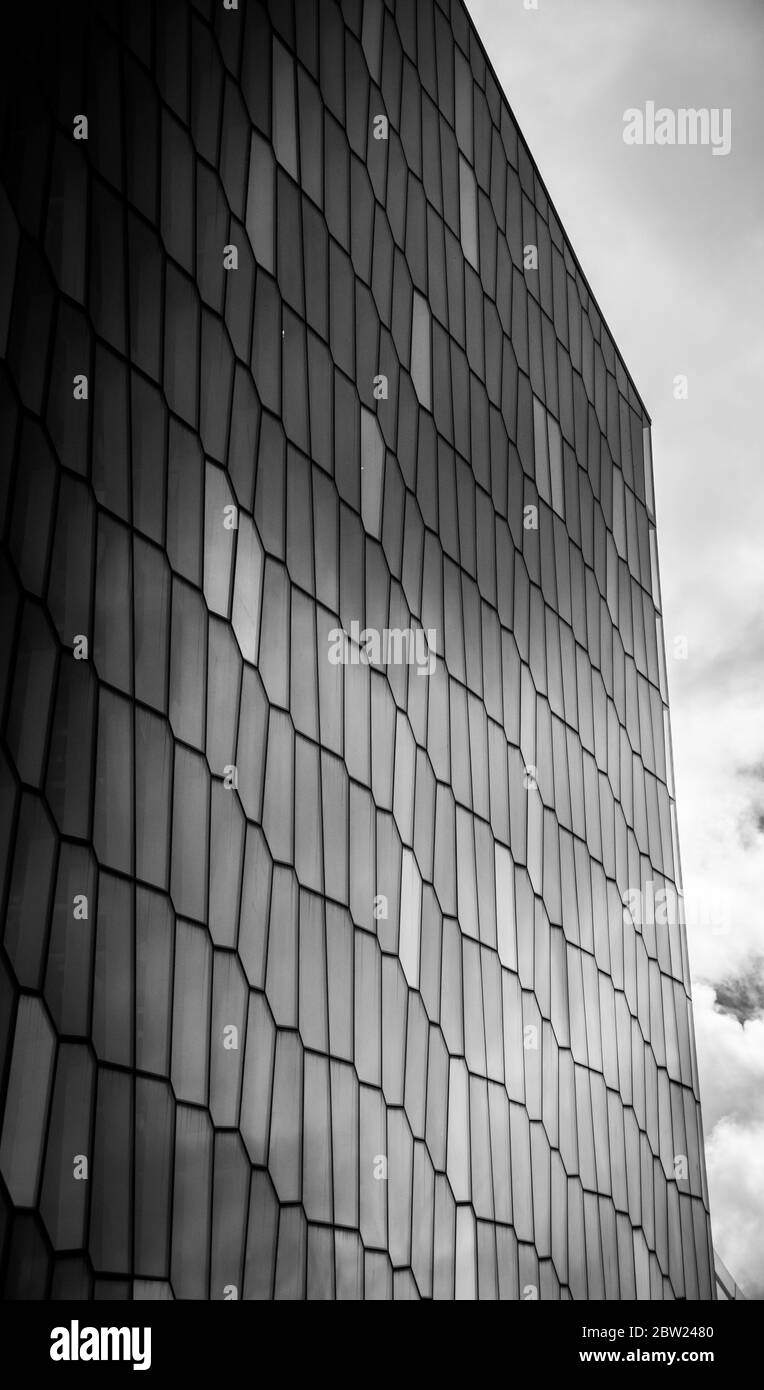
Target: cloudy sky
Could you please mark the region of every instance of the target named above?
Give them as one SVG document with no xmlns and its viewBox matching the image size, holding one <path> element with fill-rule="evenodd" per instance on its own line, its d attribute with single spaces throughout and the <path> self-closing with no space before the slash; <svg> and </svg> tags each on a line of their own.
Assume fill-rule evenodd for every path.
<svg viewBox="0 0 764 1390">
<path fill-rule="evenodd" d="M 689 906 L 689 937 L 714 1243 L 748 1296 L 764 1298 L 764 474 L 762 432 L 764 381 L 764 83 L 764 5 L 761 0 L 537 0 L 538 10 L 525 10 L 523 0 L 467 0 L 468 8 L 604 315 L 651 415 L 662 585 L 684 884 Z M 657 106 L 731 109 L 731 150 L 725 157 L 704 146 L 628 146 L 623 143 L 624 112 L 652 100 Z M 688 399 L 674 400 L 674 378 L 688 376 Z"/>
</svg>

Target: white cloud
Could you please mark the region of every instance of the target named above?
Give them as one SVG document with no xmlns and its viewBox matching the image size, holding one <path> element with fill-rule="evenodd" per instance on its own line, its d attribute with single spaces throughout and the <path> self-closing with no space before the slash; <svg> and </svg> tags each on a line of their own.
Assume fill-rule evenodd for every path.
<svg viewBox="0 0 764 1390">
<path fill-rule="evenodd" d="M 741 1025 L 733 1015 L 721 1011 L 716 1007 L 713 987 L 697 984 L 693 992 L 696 1039 L 699 1063 L 704 1124 L 707 1136 L 722 1123 L 757 1126 L 764 1123 L 764 1017 L 755 1018 Z M 759 1160 L 764 1172 L 764 1148 Z M 762 1259 L 764 1269 L 764 1245 Z"/>
<path fill-rule="evenodd" d="M 741 1025 L 734 1017 L 715 1008 L 713 988 L 700 985 L 694 989 L 694 1011 L 706 1146 L 706 1156 L 714 1245 L 733 1276 L 750 1297 L 764 1298 L 764 1018 L 758 1017 Z"/>
<path fill-rule="evenodd" d="M 726 1119 L 719 1122 L 706 1143 L 707 1166 L 713 1217 L 713 1233 L 715 1248 L 747 1297 L 764 1299 L 764 1144 L 764 1121 L 742 1125 Z"/>
</svg>

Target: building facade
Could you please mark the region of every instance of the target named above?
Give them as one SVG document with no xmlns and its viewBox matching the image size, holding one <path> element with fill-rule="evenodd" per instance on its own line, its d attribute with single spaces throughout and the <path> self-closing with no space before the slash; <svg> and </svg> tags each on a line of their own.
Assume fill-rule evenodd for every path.
<svg viewBox="0 0 764 1390">
<path fill-rule="evenodd" d="M 716 1298 L 720 1301 L 746 1300 L 746 1296 L 719 1256 L 715 1251 L 715 1274 Z"/>
<path fill-rule="evenodd" d="M 6 1297 L 616 1299 L 715 1297 L 672 777 L 648 416 L 601 316 L 461 0 L 92 1 L 24 22 L 6 49 L 2 146 L 0 330 L 4 466 L 2 732 L 2 1282 Z"/>
</svg>

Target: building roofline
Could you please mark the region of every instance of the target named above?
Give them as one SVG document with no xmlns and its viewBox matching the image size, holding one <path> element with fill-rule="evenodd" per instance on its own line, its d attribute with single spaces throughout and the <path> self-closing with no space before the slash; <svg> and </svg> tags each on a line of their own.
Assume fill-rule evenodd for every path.
<svg viewBox="0 0 764 1390">
<path fill-rule="evenodd" d="M 566 244 L 582 280 L 602 322 L 606 327 L 627 378 L 639 402 L 648 425 L 652 426 L 652 419 L 643 398 L 625 361 L 609 323 L 592 288 L 554 201 L 539 168 L 493 64 L 478 31 L 469 9 L 467 0 L 451 0 L 451 4 L 460 4 L 466 16 L 469 26 L 495 83 L 501 98 L 508 110 L 519 139 L 523 145 L 549 205 L 553 210 Z"/>
</svg>

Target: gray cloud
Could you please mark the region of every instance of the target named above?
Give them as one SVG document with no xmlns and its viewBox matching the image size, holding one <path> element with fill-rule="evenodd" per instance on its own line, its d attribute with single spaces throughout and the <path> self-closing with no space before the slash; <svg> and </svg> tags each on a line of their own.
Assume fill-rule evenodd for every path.
<svg viewBox="0 0 764 1390">
<path fill-rule="evenodd" d="M 760 1017 L 764 1011 L 764 956 L 750 963 L 747 971 L 719 982 L 715 987 L 715 1001 L 717 1008 L 724 1012 L 731 1014 L 741 1023 Z"/>
</svg>

